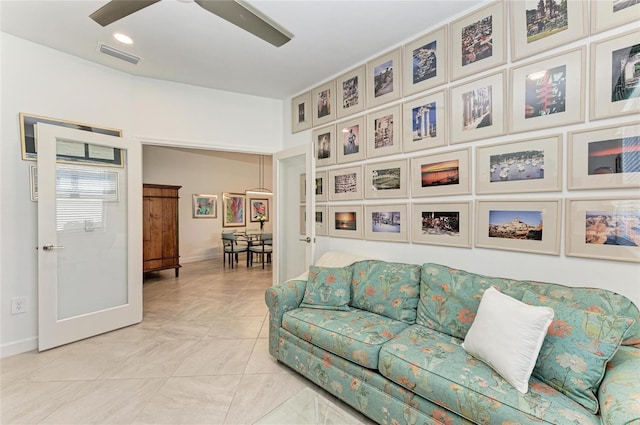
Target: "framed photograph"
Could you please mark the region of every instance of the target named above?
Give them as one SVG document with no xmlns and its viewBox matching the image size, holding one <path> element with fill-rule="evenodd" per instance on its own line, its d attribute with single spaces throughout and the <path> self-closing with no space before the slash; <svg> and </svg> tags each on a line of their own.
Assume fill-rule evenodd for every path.
<svg viewBox="0 0 640 425">
<path fill-rule="evenodd" d="M 445 203 L 441 202 L 425 203 L 416 203 L 412 205 L 412 231 L 411 242 L 414 243 L 440 245 L 471 248 L 471 218 L 472 216 L 471 201 L 461 202 Z"/>
<path fill-rule="evenodd" d="M 626 198 L 604 199 L 597 198 L 587 199 L 566 199 L 566 216 L 565 255 L 571 256 L 606 259 L 619 261 L 640 262 L 640 235 L 633 229 L 637 229 L 640 222 L 640 199 L 636 198 Z"/>
<path fill-rule="evenodd" d="M 217 195 L 199 194 L 192 194 L 192 200 L 193 218 L 217 218 Z"/>
<path fill-rule="evenodd" d="M 403 47 L 403 95 L 408 96 L 443 84 L 447 82 L 448 53 L 447 42 L 447 25 L 440 28 L 406 44 Z"/>
<path fill-rule="evenodd" d="M 476 147 L 476 194 L 500 193 L 562 191 L 562 135 L 559 134 L 541 138 Z"/>
<path fill-rule="evenodd" d="M 365 159 L 366 145 L 366 140 L 365 117 L 362 116 L 343 122 L 337 124 L 337 141 L 336 156 L 338 164 L 357 161 Z"/>
<path fill-rule="evenodd" d="M 298 96 L 297 96 L 292 99 L 291 111 L 292 133 L 295 133 L 312 128 L 311 92 L 307 92 Z"/>
<path fill-rule="evenodd" d="M 375 112 L 368 115 L 367 124 L 367 158 L 373 158 L 402 152 L 402 135 L 401 104 L 396 106 Z"/>
<path fill-rule="evenodd" d="M 591 0 L 591 34 L 595 34 L 606 30 L 619 27 L 625 24 L 637 21 L 640 14 L 640 2 L 636 0 L 625 1 L 623 0 Z"/>
<path fill-rule="evenodd" d="M 329 225 L 328 218 L 328 210 L 326 205 L 316 205 L 315 210 L 315 232 L 316 236 L 324 236 L 328 235 L 328 229 Z"/>
<path fill-rule="evenodd" d="M 631 114 L 640 114 L 640 85 L 638 80 L 640 71 L 640 30 L 635 30 L 621 35 L 596 42 L 591 44 L 590 103 L 590 119 L 594 120 Z"/>
<path fill-rule="evenodd" d="M 313 109 L 312 122 L 314 127 L 336 120 L 336 97 L 335 80 L 332 80 L 317 87 L 312 90 L 312 104 Z"/>
<path fill-rule="evenodd" d="M 620 188 L 640 188 L 640 124 L 634 124 L 627 125 L 619 124 L 612 126 L 568 133 L 568 163 L 567 184 L 568 190 Z"/>
<path fill-rule="evenodd" d="M 264 222 L 269 221 L 269 199 L 265 198 L 249 198 L 250 214 L 250 222 Z"/>
<path fill-rule="evenodd" d="M 588 33 L 587 12 L 587 3 L 583 0 L 547 0 L 542 4 L 537 0 L 525 0 L 521 1 L 510 2 L 511 42 L 511 60 L 514 61 L 564 45 L 581 38 L 586 37 Z"/>
<path fill-rule="evenodd" d="M 393 242 L 408 242 L 409 228 L 409 221 L 407 213 L 407 204 L 390 204 L 385 205 L 365 205 L 364 232 L 364 238 L 368 240 L 375 240 Z"/>
<path fill-rule="evenodd" d="M 301 173 L 299 177 L 299 202 L 302 204 L 306 203 L 306 173 Z"/>
<path fill-rule="evenodd" d="M 367 63 L 366 69 L 367 69 L 366 85 L 367 107 L 370 108 L 395 100 L 400 99 L 402 87 L 401 84 L 402 75 L 401 56 L 401 48 L 397 48 Z"/>
<path fill-rule="evenodd" d="M 329 171 L 329 192 L 328 197 L 329 201 L 342 200 L 349 200 L 362 199 L 362 166 L 356 166 L 347 168 L 333 169 Z"/>
<path fill-rule="evenodd" d="M 404 152 L 411 152 L 446 145 L 447 141 L 446 136 L 445 116 L 447 107 L 445 91 L 443 90 L 403 104 L 403 146 Z"/>
<path fill-rule="evenodd" d="M 412 181 L 412 197 L 462 195 L 471 193 L 471 179 L 470 174 L 471 170 L 470 153 L 470 148 L 414 158 L 411 159 Z"/>
<path fill-rule="evenodd" d="M 511 92 L 510 99 L 511 123 L 510 127 L 512 132 L 521 132 L 566 125 L 575 123 L 584 122 L 584 81 L 585 77 L 584 66 L 585 48 L 583 47 L 550 57 L 537 60 L 511 69 Z"/>
<path fill-rule="evenodd" d="M 408 162 L 406 158 L 400 160 L 365 164 L 364 185 L 364 195 L 365 199 L 405 198 L 408 196 Z"/>
<path fill-rule="evenodd" d="M 326 202 L 328 199 L 329 187 L 328 182 L 327 171 L 316 171 L 315 176 L 315 198 L 316 202 Z"/>
<path fill-rule="evenodd" d="M 335 125 L 331 125 L 312 130 L 312 139 L 315 145 L 316 165 L 318 167 L 335 164 L 336 162 L 336 146 Z"/>
<path fill-rule="evenodd" d="M 470 75 L 474 75 L 482 71 L 495 68 L 506 63 L 506 6 L 504 0 L 497 0 L 450 24 L 451 53 L 450 57 L 451 81 Z"/>
<path fill-rule="evenodd" d="M 362 239 L 363 235 L 363 218 L 363 209 L 362 205 L 330 205 L 328 208 L 328 225 L 329 223 L 328 232 L 329 236 L 336 237 Z"/>
<path fill-rule="evenodd" d="M 366 68 L 364 64 L 342 75 L 336 79 L 337 101 L 337 118 L 342 118 L 364 110 L 365 108 L 365 101 L 366 89 L 365 80 Z"/>
<path fill-rule="evenodd" d="M 502 135 L 506 133 L 505 104 L 506 106 L 505 71 L 450 88 L 450 144 L 460 143 Z"/>
<path fill-rule="evenodd" d="M 41 123 L 76 129 L 118 137 L 122 137 L 122 130 L 91 125 L 77 122 L 21 113 L 19 113 L 19 123 L 20 127 L 22 159 L 37 161 L 37 143 L 35 135 L 36 124 Z M 69 141 L 58 144 L 57 155 L 57 161 L 76 164 L 123 167 L 123 152 L 119 149 L 76 142 Z"/>
<path fill-rule="evenodd" d="M 502 249 L 512 251 L 519 251 L 553 255 L 559 255 L 560 247 L 560 216 L 561 212 L 560 200 L 538 199 L 517 200 L 513 199 L 505 200 L 482 200 L 476 201 L 476 228 L 475 247 Z"/>
<path fill-rule="evenodd" d="M 246 223 L 246 197 L 244 194 L 234 193 L 223 193 L 223 227 L 245 227 Z"/>
</svg>

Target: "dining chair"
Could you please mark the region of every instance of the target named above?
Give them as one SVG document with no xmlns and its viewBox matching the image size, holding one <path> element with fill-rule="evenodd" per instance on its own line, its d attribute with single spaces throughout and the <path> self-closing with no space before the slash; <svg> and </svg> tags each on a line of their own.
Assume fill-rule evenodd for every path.
<svg viewBox="0 0 640 425">
<path fill-rule="evenodd" d="M 250 243 L 248 257 L 249 255 L 249 265 L 252 266 L 253 264 L 253 259 L 254 255 L 259 255 L 261 259 L 262 265 L 263 270 L 266 263 L 271 263 L 271 261 L 273 250 L 273 246 L 272 233 L 263 233 L 259 235 L 259 239 L 251 244 Z"/>
<path fill-rule="evenodd" d="M 222 233 L 223 251 L 223 267 L 226 267 L 226 262 L 228 261 L 231 267 L 234 268 L 234 263 L 238 263 L 238 254 L 242 252 L 247 253 L 247 268 L 249 265 L 249 258 L 248 245 L 245 243 L 238 243 L 238 236 L 234 233 Z"/>
</svg>

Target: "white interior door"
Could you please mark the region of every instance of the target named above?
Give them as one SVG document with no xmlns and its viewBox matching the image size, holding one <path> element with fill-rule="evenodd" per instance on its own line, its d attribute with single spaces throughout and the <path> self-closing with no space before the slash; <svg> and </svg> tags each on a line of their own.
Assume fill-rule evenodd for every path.
<svg viewBox="0 0 640 425">
<path fill-rule="evenodd" d="M 274 197 L 276 209 L 276 218 L 274 232 L 276 259 L 274 263 L 274 282 L 281 282 L 295 277 L 305 272 L 312 263 L 315 253 L 315 222 L 314 217 L 315 203 L 313 187 L 314 181 L 312 167 L 312 144 L 289 149 L 275 154 L 273 168 L 275 187 Z"/>
<path fill-rule="evenodd" d="M 37 171 L 38 215 L 38 244 L 39 350 L 45 350 L 142 321 L 142 196 L 141 145 L 130 140 L 78 130 L 37 123 L 36 134 L 38 150 Z M 57 155 L 108 159 L 116 157 L 122 153 L 122 166 L 57 162 Z"/>
</svg>

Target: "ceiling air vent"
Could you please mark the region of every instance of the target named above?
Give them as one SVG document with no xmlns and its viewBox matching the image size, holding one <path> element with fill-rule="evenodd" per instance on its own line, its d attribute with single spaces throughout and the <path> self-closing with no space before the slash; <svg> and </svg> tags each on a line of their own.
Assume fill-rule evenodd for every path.
<svg viewBox="0 0 640 425">
<path fill-rule="evenodd" d="M 110 46 L 100 43 L 98 45 L 98 51 L 105 54 L 116 58 L 136 65 L 141 59 L 140 57 L 133 55 Z"/>
</svg>

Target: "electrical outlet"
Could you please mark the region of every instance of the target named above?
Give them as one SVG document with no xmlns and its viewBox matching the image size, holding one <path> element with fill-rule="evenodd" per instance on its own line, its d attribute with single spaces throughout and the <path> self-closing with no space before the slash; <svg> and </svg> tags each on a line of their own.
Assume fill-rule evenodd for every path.
<svg viewBox="0 0 640 425">
<path fill-rule="evenodd" d="M 26 313 L 27 311 L 27 302 L 26 297 L 16 297 L 11 299 L 11 314 L 17 314 Z"/>
</svg>

